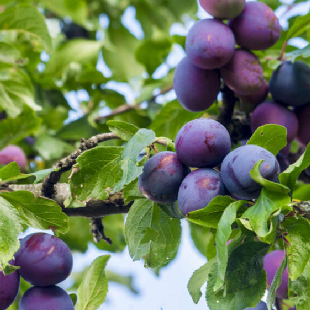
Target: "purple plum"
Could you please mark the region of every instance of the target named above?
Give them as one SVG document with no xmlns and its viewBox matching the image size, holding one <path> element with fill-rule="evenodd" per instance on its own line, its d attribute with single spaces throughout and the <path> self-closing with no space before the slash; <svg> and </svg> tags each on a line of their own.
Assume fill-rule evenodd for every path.
<svg viewBox="0 0 310 310">
<path fill-rule="evenodd" d="M 232 19 L 236 17 L 241 13 L 244 8 L 245 4 L 245 0 L 199 0 L 200 4 L 204 10 L 205 10 L 211 15 L 215 18 L 220 19 Z"/>
<path fill-rule="evenodd" d="M 220 90 L 220 77 L 218 72 L 214 70 L 208 70 L 199 68 L 192 64 L 188 57 L 184 57 L 179 63 L 176 69 L 174 77 L 173 84 L 177 97 L 182 106 L 186 109 L 190 111 L 203 111 L 209 108 L 213 103 L 215 101 Z"/>
<path fill-rule="evenodd" d="M 204 19 L 195 23 L 189 31 L 186 41 L 186 53 L 193 64 L 204 69 L 213 69 L 220 68 L 229 61 L 234 54 L 235 50 L 235 39 L 233 33 L 229 27 L 220 21 L 215 19 Z"/>
<path fill-rule="evenodd" d="M 299 142 L 301 142 L 305 147 L 310 141 L 310 130 L 309 126 L 310 112 L 310 103 L 306 105 L 297 109 L 296 108 L 297 119 L 298 117 L 299 128 L 297 136 Z"/>
</svg>

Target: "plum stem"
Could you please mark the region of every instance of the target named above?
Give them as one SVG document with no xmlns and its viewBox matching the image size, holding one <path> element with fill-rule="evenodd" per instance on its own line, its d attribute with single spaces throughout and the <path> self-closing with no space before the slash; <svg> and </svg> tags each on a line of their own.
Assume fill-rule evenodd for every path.
<svg viewBox="0 0 310 310">
<path fill-rule="evenodd" d="M 279 60 L 281 60 L 279 61 L 283 60 L 284 55 L 286 47 L 287 47 L 288 41 L 285 41 L 282 47 L 280 55 L 278 59 Z"/>
</svg>

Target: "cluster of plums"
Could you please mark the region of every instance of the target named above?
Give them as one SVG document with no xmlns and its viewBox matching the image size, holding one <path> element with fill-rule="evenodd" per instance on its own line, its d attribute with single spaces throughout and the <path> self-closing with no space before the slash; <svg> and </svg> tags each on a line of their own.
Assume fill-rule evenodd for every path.
<svg viewBox="0 0 310 310">
<path fill-rule="evenodd" d="M 262 187 L 251 178 L 250 171 L 259 160 L 264 160 L 260 167 L 260 173 L 266 179 L 277 182 L 280 171 L 280 166 L 275 156 L 264 148 L 254 145 L 245 145 L 237 148 L 230 152 L 231 142 L 229 134 L 225 127 L 215 120 L 205 118 L 201 118 L 189 122 L 182 127 L 176 136 L 176 152 L 162 152 L 155 155 L 147 161 L 139 178 L 139 188 L 142 194 L 151 200 L 162 204 L 171 203 L 177 201 L 180 210 L 185 217 L 189 212 L 206 207 L 213 198 L 218 195 L 230 195 L 236 199 L 245 199 L 250 200 L 258 198 Z M 191 171 L 188 167 L 197 168 Z"/>
<path fill-rule="evenodd" d="M 15 261 L 9 262 L 13 265 L 21 267 L 9 275 L 6 276 L 0 271 L 0 310 L 5 310 L 12 304 L 18 293 L 21 276 L 34 286 L 26 291 L 21 299 L 19 306 L 19 310 L 74 310 L 74 305 L 69 295 L 61 288 L 55 285 L 65 280 L 70 275 L 72 268 L 72 254 L 68 246 L 60 239 L 52 235 L 44 233 L 35 233 L 27 236 L 20 241 L 20 248 L 15 255 Z"/>
<path fill-rule="evenodd" d="M 272 9 L 262 2 L 245 2 L 245 0 L 200 0 L 201 6 L 214 18 L 201 20 L 195 23 L 189 31 L 186 41 L 186 57 L 181 60 L 176 69 L 174 79 L 174 87 L 178 99 L 184 108 L 190 111 L 203 111 L 210 107 L 217 97 L 220 90 L 221 78 L 240 98 L 254 100 L 265 100 L 268 90 L 268 85 L 263 76 L 263 71 L 259 59 L 249 50 L 265 50 L 277 42 L 281 34 L 281 28 L 278 20 Z M 228 24 L 223 23 L 224 19 L 229 19 Z M 236 43 L 241 48 L 235 49 Z"/>
</svg>

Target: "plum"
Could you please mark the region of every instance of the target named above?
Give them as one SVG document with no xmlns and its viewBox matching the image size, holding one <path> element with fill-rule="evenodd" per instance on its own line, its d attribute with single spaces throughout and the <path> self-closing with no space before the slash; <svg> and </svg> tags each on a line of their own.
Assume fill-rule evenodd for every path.
<svg viewBox="0 0 310 310">
<path fill-rule="evenodd" d="M 2 165 L 6 165 L 10 163 L 16 161 L 19 166 L 21 170 L 25 170 L 26 166 L 27 159 L 25 154 L 23 150 L 19 147 L 14 145 L 10 145 L 0 151 L 0 164 Z"/>
<path fill-rule="evenodd" d="M 245 0 L 199 0 L 200 4 L 204 10 L 206 10 L 209 14 L 218 19 L 232 19 L 236 17 L 241 13 L 244 8 L 245 4 Z"/>
<path fill-rule="evenodd" d="M 306 104 L 306 105 L 296 109 L 296 114 L 298 119 L 299 127 L 297 135 L 298 141 L 302 143 L 305 147 L 310 141 L 310 130 L 309 126 L 310 112 L 310 104 Z"/>
<path fill-rule="evenodd" d="M 189 31 L 186 41 L 186 53 L 193 64 L 204 69 L 213 69 L 220 68 L 230 60 L 235 51 L 235 41 L 233 33 L 230 28 L 219 20 L 211 19 L 204 19 L 195 23 Z"/>
<path fill-rule="evenodd" d="M 297 135 L 298 129 L 298 120 L 296 114 L 291 110 L 274 102 L 264 102 L 256 107 L 254 111 L 251 116 L 251 128 L 253 133 L 258 127 L 268 124 L 276 124 L 284 126 L 287 130 L 287 141 L 292 142 Z"/>
<path fill-rule="evenodd" d="M 284 250 L 275 250 L 266 254 L 264 257 L 264 268 L 266 272 L 267 276 L 267 286 L 270 287 L 273 279 L 284 258 L 285 252 Z M 286 268 L 283 274 L 281 284 L 277 290 L 276 295 L 278 298 L 283 299 L 287 299 L 288 297 L 288 269 Z"/>
<path fill-rule="evenodd" d="M 25 280 L 36 286 L 50 286 L 65 280 L 69 275 L 71 273 L 73 260 L 72 259 L 72 254 L 68 246 L 60 239 L 52 235 L 45 233 L 35 233 L 27 236 L 20 241 L 20 248 L 15 256 L 16 265 L 20 266 L 19 273 Z"/>
<path fill-rule="evenodd" d="M 244 9 L 240 15 L 230 21 L 229 25 L 233 32 L 234 33 L 237 44 L 246 49 L 255 50 L 263 50 L 267 49 L 276 43 L 280 37 L 282 31 L 278 19 L 274 13 L 272 9 L 262 2 L 246 2 Z"/>
<path fill-rule="evenodd" d="M 251 308 L 247 308 L 244 310 L 267 310 L 267 306 L 265 302 L 263 301 L 262 301 L 255 306 L 257 307 Z"/>
<path fill-rule="evenodd" d="M 190 111 L 203 111 L 209 108 L 213 103 L 215 101 L 220 90 L 220 77 L 218 72 L 214 70 L 207 70 L 199 68 L 192 64 L 188 57 L 184 57 L 179 63 L 176 69 L 174 77 L 173 84 L 177 97 L 182 106 L 186 109 Z"/>
<path fill-rule="evenodd" d="M 55 286 L 49 286 L 47 287 L 32 287 L 26 291 L 20 301 L 19 310 L 74 310 L 74 306 L 72 301 L 69 295 L 62 288 Z"/>
<path fill-rule="evenodd" d="M 280 152 L 276 155 L 276 157 L 278 162 L 280 166 L 280 171 L 282 172 L 286 170 L 289 166 L 290 164 L 287 156 L 284 154 Z"/>
<path fill-rule="evenodd" d="M 240 49 L 238 49 L 228 63 L 220 69 L 221 75 L 226 85 L 230 87 L 235 93 L 242 95 L 250 95 L 259 92 L 263 85 L 264 81 L 262 68 L 258 58 L 252 52 Z"/>
<path fill-rule="evenodd" d="M 219 195 L 225 195 L 225 188 L 221 179 L 220 173 L 214 169 L 206 168 L 195 170 L 185 177 L 180 187 L 178 195 L 178 205 L 180 210 L 185 217 L 189 212 L 200 209 L 206 207 L 213 198 Z"/>
<path fill-rule="evenodd" d="M 13 302 L 18 294 L 20 282 L 20 277 L 19 272 L 15 271 L 14 272 L 10 274 L 5 276 L 2 271 L 1 273 L 0 271 L 0 310 L 3 310 L 8 308 Z M 10 265 L 15 265 L 14 261 L 10 261 Z"/>
<path fill-rule="evenodd" d="M 244 95 L 236 93 L 234 94 L 240 99 L 241 103 L 247 104 L 253 107 L 251 110 L 252 111 L 255 107 L 256 106 L 261 103 L 267 98 L 268 92 L 268 84 L 266 80 L 264 79 L 263 83 L 259 91 L 253 94 L 248 95 Z"/>
<path fill-rule="evenodd" d="M 185 177 L 190 171 L 178 158 L 176 153 L 167 151 L 165 152 L 158 153 L 149 159 L 144 166 L 143 171 L 138 180 L 140 192 L 150 200 L 159 203 L 171 203 L 177 200 L 179 187 Z"/>
<path fill-rule="evenodd" d="M 276 182 L 278 181 L 278 175 L 280 172 L 280 167 L 275 156 L 271 153 L 262 147 L 250 144 L 236 148 L 225 157 L 221 166 L 221 175 L 224 185 L 234 198 L 241 199 L 245 199 L 249 200 L 259 198 L 262 186 L 251 178 L 250 171 L 259 160 L 264 160 L 260 167 L 260 172 L 263 178 Z"/>
<path fill-rule="evenodd" d="M 230 136 L 225 127 L 218 122 L 212 119 L 200 118 L 201 119 L 196 119 L 189 122 L 182 127 L 178 133 L 176 139 L 176 152 L 178 157 L 181 162 L 190 167 L 205 168 L 212 168 L 220 164 L 224 157 L 229 153 L 231 145 Z"/>
<path fill-rule="evenodd" d="M 269 89 L 271 94 L 273 98 L 276 102 L 286 106 L 300 106 L 306 104 L 310 102 L 310 67 L 303 62 L 297 61 L 293 63 L 290 61 L 284 61 L 272 74 L 269 85 Z"/>
</svg>

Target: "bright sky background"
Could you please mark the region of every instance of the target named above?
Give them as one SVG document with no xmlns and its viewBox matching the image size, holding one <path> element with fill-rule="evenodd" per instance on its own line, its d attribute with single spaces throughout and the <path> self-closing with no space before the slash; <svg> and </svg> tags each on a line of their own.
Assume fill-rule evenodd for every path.
<svg viewBox="0 0 310 310">
<path fill-rule="evenodd" d="M 133 262 L 129 255 L 127 247 L 122 254 L 112 254 L 107 268 L 114 272 L 124 275 L 134 275 L 134 284 L 140 293 L 138 296 L 133 294 L 127 289 L 117 284 L 109 283 L 109 290 L 107 300 L 100 309 L 111 310 L 186 310 L 207 310 L 208 308 L 203 296 L 197 306 L 193 303 L 187 289 L 187 283 L 194 270 L 198 268 L 206 262 L 206 259 L 196 250 L 190 237 L 189 229 L 185 219 L 182 222 L 182 240 L 177 257 L 169 266 L 162 269 L 160 277 L 156 277 L 152 271 L 144 268 L 143 262 Z M 90 265 L 91 261 L 100 255 L 108 253 L 100 251 L 91 245 L 87 254 L 74 254 L 74 271 L 79 271 Z M 69 92 L 66 97 L 74 111 L 70 112 L 68 121 L 71 121 L 83 115 L 79 107 L 79 102 L 90 99 L 85 91 Z M 154 74 L 154 77 L 159 78 L 166 75 L 169 67 L 175 67 L 180 60 L 185 55 L 181 47 L 175 46 L 172 53 L 168 57 L 167 62 L 159 67 Z M 122 20 L 124 24 L 136 37 L 143 38 L 143 33 L 139 24 L 135 19 L 135 10 L 131 7 L 126 10 Z M 118 91 L 126 96 L 127 102 L 132 103 L 136 95 L 125 83 L 108 82 L 107 87 Z M 193 21 L 188 18 L 184 20 L 186 25 L 185 29 L 181 24 L 176 24 L 171 27 L 171 34 L 186 34 L 193 23 Z M 288 13 L 284 14 L 286 18 L 300 13 L 304 14 L 308 12 L 310 7 L 310 0 L 309 2 L 298 5 Z M 101 56 L 98 62 L 97 68 L 106 76 L 110 76 L 110 70 L 106 67 Z M 172 91 L 165 96 L 161 96 L 157 99 L 160 104 L 175 97 L 175 93 Z M 198 18 L 205 18 L 210 16 L 200 8 L 197 14 Z M 300 39 L 296 39 L 291 42 L 302 48 L 306 43 Z M 280 23 L 283 28 L 287 28 L 288 25 L 285 18 L 281 18 Z M 108 21 L 103 15 L 100 21 L 103 27 L 107 26 Z M 276 12 L 278 17 L 282 16 L 286 8 L 279 8 Z M 65 288 L 70 286 L 70 281 L 66 281 L 61 285 Z M 102 39 L 102 34 L 98 33 L 98 38 Z M 102 114 L 108 113 L 108 110 L 103 110 Z"/>
</svg>

